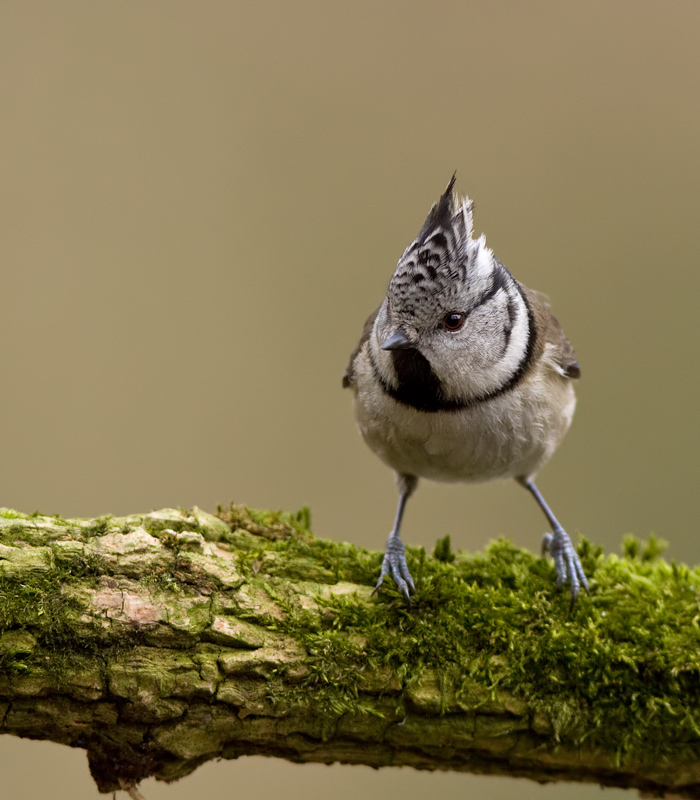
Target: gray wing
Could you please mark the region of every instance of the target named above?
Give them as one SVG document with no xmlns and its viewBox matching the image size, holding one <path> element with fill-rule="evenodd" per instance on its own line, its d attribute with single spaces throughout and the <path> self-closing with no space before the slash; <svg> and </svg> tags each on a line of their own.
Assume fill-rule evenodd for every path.
<svg viewBox="0 0 700 800">
<path fill-rule="evenodd" d="M 566 336 L 562 331 L 560 343 L 560 348 L 557 359 L 563 370 L 565 376 L 572 379 L 579 379 L 581 372 L 573 347 Z"/>
<path fill-rule="evenodd" d="M 570 379 L 580 378 L 581 372 L 574 349 L 556 318 L 551 311 L 548 304 L 539 293 L 520 284 L 529 302 L 534 315 L 538 338 L 535 356 L 539 357 L 546 343 L 555 345 L 553 355 L 557 363 L 561 368 L 561 374 Z"/>
<path fill-rule="evenodd" d="M 365 323 L 361 337 L 350 357 L 349 361 L 342 379 L 342 385 L 344 389 L 350 387 L 355 383 L 354 365 L 357 357 L 365 343 L 369 338 L 373 328 L 375 320 L 381 306 L 370 314 Z"/>
</svg>

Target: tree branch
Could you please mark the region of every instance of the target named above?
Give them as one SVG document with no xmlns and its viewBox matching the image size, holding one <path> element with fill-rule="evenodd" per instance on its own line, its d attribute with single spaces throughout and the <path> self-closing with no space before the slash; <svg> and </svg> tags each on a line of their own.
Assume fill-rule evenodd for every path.
<svg viewBox="0 0 700 800">
<path fill-rule="evenodd" d="M 382 554 L 312 537 L 306 509 L 296 515 L 257 512 L 234 505 L 214 516 L 197 509 L 91 520 L 68 520 L 0 510 L 0 731 L 85 748 L 100 792 L 131 789 L 148 776 L 175 781 L 209 759 L 259 753 L 298 761 L 359 763 L 525 776 L 540 781 L 587 781 L 700 798 L 700 574 L 659 559 L 660 543 L 627 541 L 625 558 L 607 557 L 584 541 L 579 550 L 593 589 L 571 612 L 566 594 L 554 590 L 552 565 L 500 540 L 483 555 L 455 557 L 444 539 L 429 558 L 422 549 L 409 549 L 418 590 L 409 608 L 391 585 L 372 597 Z"/>
</svg>

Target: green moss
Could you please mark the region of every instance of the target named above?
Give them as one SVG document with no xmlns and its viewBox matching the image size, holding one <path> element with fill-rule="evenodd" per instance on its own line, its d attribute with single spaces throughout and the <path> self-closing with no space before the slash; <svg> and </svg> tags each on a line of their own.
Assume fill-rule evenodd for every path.
<svg viewBox="0 0 700 800">
<path fill-rule="evenodd" d="M 448 535 L 443 538 L 437 540 L 433 553 L 434 558 L 439 561 L 450 563 L 455 560 L 455 556 L 451 549 L 451 543 L 450 536 Z"/>
<path fill-rule="evenodd" d="M 106 534 L 109 530 L 113 519 L 110 515 L 102 516 L 97 518 L 88 525 L 82 528 L 83 539 L 86 540 L 93 537 L 98 537 Z"/>
<path fill-rule="evenodd" d="M 143 528 L 151 535 L 160 538 L 164 531 L 169 529 L 178 532 L 182 531 L 185 527 L 185 523 L 183 522 L 178 523 L 165 520 L 160 520 L 149 517 L 144 517 L 142 521 Z"/>
<path fill-rule="evenodd" d="M 46 672 L 60 683 L 61 679 L 75 668 L 75 654 L 82 657 L 99 652 L 103 640 L 96 631 L 94 636 L 78 635 L 71 625 L 71 612 L 76 610 L 76 604 L 62 590 L 62 572 L 56 568 L 52 573 L 32 576 L 31 580 L 0 577 L 0 642 L 20 632 L 31 634 L 37 645 L 21 657 L 22 669 L 32 674 L 38 670 L 42 673 Z M 11 664 L 3 657 L 2 666 L 16 668 L 16 664 Z"/>
<path fill-rule="evenodd" d="M 647 542 L 641 542 L 632 535 L 628 533 L 623 539 L 623 552 L 626 558 L 631 559 L 639 558 L 643 561 L 652 561 L 660 556 L 664 552 L 668 545 L 667 541 L 660 539 L 653 532 Z"/>
<path fill-rule="evenodd" d="M 296 534 L 309 534 L 311 519 L 310 511 L 307 506 L 295 513 L 280 511 L 268 511 L 251 508 L 247 506 L 231 503 L 227 509 L 219 505 L 217 512 L 217 516 L 228 524 L 234 532 L 239 529 L 270 540 L 285 539 L 292 537 Z"/>
<path fill-rule="evenodd" d="M 555 590 L 553 565 L 502 540 L 491 544 L 486 554 L 444 560 L 449 551 L 442 543 L 438 548 L 441 559 L 426 558 L 423 550 L 408 549 L 418 589 L 409 607 L 390 581 L 373 604 L 360 597 L 317 594 L 315 600 L 326 612 L 320 616 L 288 606 L 281 628 L 303 642 L 309 652 L 310 673 L 300 691 L 309 690 L 332 711 L 360 711 L 362 677 L 387 666 L 405 690 L 397 699 L 398 705 L 429 670 L 440 676 L 443 694 L 464 711 L 484 703 L 484 696 L 474 699 L 475 684 L 494 694 L 504 693 L 523 703 L 564 742 L 602 747 L 651 762 L 683 747 L 700 757 L 700 573 L 660 561 L 661 544 L 653 536 L 647 543 L 625 544 L 626 557 L 603 557 L 601 550 L 584 540 L 579 549 L 587 574 L 592 576 L 590 596 L 582 596 L 571 611 L 568 593 Z M 299 538 L 280 544 L 274 541 L 270 548 L 286 557 L 265 562 L 273 587 L 276 578 L 303 571 L 300 560 L 315 563 L 318 577 L 374 585 L 381 557 L 346 545 Z"/>
<path fill-rule="evenodd" d="M 13 509 L 2 507 L 0 510 L 0 518 L 5 519 L 20 519 L 25 520 L 30 518 L 30 516 L 21 512 L 19 512 Z"/>
<path fill-rule="evenodd" d="M 92 522 L 0 515 L 0 541 L 11 547 L 30 535 L 53 549 L 55 564 L 47 571 L 0 578 L 0 634 L 26 630 L 36 641 L 36 647 L 9 638 L 0 671 L 32 670 L 42 662 L 60 673 L 76 655 L 106 664 L 105 643 L 122 653 L 125 677 L 140 640 L 126 635 L 115 644 L 114 635 L 73 625 L 77 610 L 63 586 L 79 578 L 85 586 L 97 585 L 105 566 L 97 559 L 85 558 L 81 543 L 112 531 L 126 533 L 141 525 L 164 545 L 170 536 L 176 551 L 171 566 L 145 567 L 140 583 L 189 602 L 182 616 L 174 606 L 171 619 L 192 638 L 208 624 L 210 594 L 218 615 L 238 617 L 299 642 L 309 654 L 303 671 L 271 701 L 318 702 L 332 715 L 368 713 L 377 703 L 367 695 L 384 695 L 389 708 L 431 714 L 473 712 L 512 714 L 513 721 L 474 729 L 477 736 L 497 730 L 505 739 L 526 727 L 574 748 L 583 744 L 651 763 L 680 752 L 692 760 L 700 756 L 700 572 L 660 559 L 664 543 L 653 536 L 645 543 L 626 536 L 622 556 L 607 555 L 584 539 L 578 549 L 592 588 L 571 610 L 568 592 L 555 589 L 553 564 L 500 539 L 483 553 L 469 556 L 452 552 L 448 536 L 438 542 L 432 558 L 421 548 L 407 548 L 417 590 L 409 606 L 390 580 L 371 598 L 383 555 L 347 544 L 317 539 L 310 534 L 308 509 L 291 515 L 232 505 L 218 512 L 227 527 L 209 522 L 206 515 L 172 510 L 118 519 L 104 517 Z M 201 534 L 205 541 L 235 552 L 226 561 L 182 547 L 192 539 L 166 532 Z M 205 696 L 215 681 L 200 664 L 190 675 Z M 235 639 L 228 622 L 210 637 L 217 641 Z M 221 572 L 217 577 L 204 569 L 207 558 Z M 261 621 L 260 606 L 269 612 Z M 66 541 L 72 530 L 77 541 Z"/>
<path fill-rule="evenodd" d="M 137 633 L 119 638 L 111 631 L 78 619 L 84 612 L 82 604 L 67 588 L 79 581 L 84 588 L 98 590 L 101 567 L 98 558 L 58 552 L 52 570 L 42 572 L 33 572 L 24 575 L 0 577 L 0 642 L 21 632 L 29 633 L 36 642 L 36 647 L 22 658 L 22 665 L 32 674 L 48 675 L 51 680 L 60 685 L 66 677 L 75 674 L 78 661 L 93 668 L 95 662 L 104 666 L 111 654 L 140 643 L 142 637 Z M 5 658 L 0 666 L 7 666 L 9 662 Z"/>
</svg>

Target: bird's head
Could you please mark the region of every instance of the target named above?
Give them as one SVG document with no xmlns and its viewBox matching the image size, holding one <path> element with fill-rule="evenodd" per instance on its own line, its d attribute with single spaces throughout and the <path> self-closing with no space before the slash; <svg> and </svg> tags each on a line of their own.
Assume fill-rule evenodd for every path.
<svg viewBox="0 0 700 800">
<path fill-rule="evenodd" d="M 444 193 L 431 209 L 421 231 L 399 260 L 375 323 L 371 345 L 373 360 L 382 378 L 391 386 L 410 385 L 415 396 L 421 383 L 433 387 L 428 390 L 438 398 L 426 401 L 426 406 L 465 401 L 492 391 L 512 372 L 513 364 L 520 359 L 528 334 L 527 314 L 522 296 L 512 276 L 495 258 L 483 235 L 473 240 L 472 200 L 454 193 L 454 175 Z"/>
</svg>

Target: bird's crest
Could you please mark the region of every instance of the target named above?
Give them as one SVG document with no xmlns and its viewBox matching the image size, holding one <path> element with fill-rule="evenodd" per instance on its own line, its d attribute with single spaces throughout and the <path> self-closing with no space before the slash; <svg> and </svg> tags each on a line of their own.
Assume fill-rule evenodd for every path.
<svg viewBox="0 0 700 800">
<path fill-rule="evenodd" d="M 445 191 L 440 198 L 438 202 L 433 204 L 417 238 L 412 246 L 423 245 L 430 239 L 431 235 L 440 230 L 444 232 L 452 232 L 457 244 L 465 247 L 467 241 L 471 238 L 473 226 L 472 219 L 473 202 L 467 197 L 460 197 L 454 190 L 456 179 L 456 171 L 449 182 Z"/>
<path fill-rule="evenodd" d="M 449 182 L 445 191 L 437 202 L 433 204 L 418 236 L 400 258 L 389 288 L 389 297 L 396 307 L 400 307 L 410 314 L 415 314 L 428 296 L 441 294 L 450 286 L 465 280 L 468 265 L 477 242 L 472 241 L 472 201 L 466 197 L 460 197 L 454 190 L 456 173 Z"/>
</svg>

